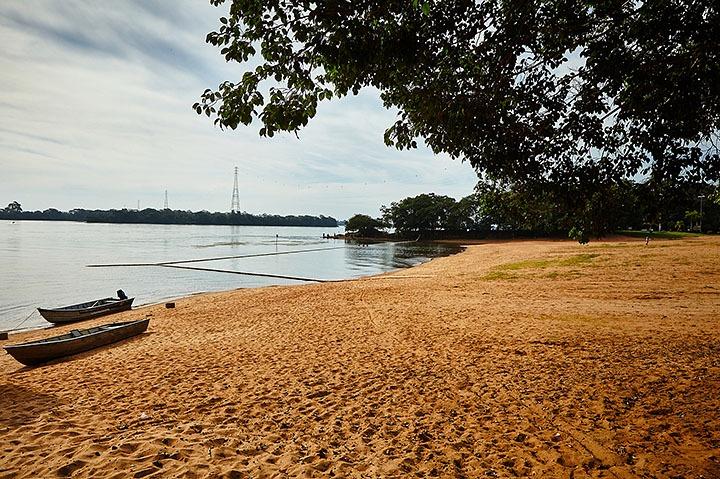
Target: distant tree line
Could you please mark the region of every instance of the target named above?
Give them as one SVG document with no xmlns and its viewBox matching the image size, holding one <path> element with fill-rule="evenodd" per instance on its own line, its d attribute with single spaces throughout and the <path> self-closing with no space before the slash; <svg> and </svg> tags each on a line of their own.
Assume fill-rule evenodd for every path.
<svg viewBox="0 0 720 479">
<path fill-rule="evenodd" d="M 647 183 L 627 182 L 616 185 L 583 201 L 586 209 L 583 215 L 589 223 L 577 227 L 577 204 L 574 199 L 582 192 L 544 188 L 526 189 L 518 186 L 488 182 L 478 183 L 475 193 L 459 200 L 431 193 L 406 198 L 381 208 L 382 218 L 372 218 L 366 215 L 356 215 L 348 220 L 346 230 L 361 236 L 377 236 L 385 234 L 383 229 L 394 228 L 396 236 L 409 238 L 474 237 L 497 236 L 570 236 L 581 241 L 622 230 L 636 230 L 645 229 L 681 231 L 699 231 L 702 223 L 702 232 L 720 232 L 720 195 L 715 185 L 679 181 L 661 185 Z"/>
<path fill-rule="evenodd" d="M 23 211 L 19 202 L 13 202 L 0 211 L 0 219 L 17 220 L 77 221 L 81 222 L 104 223 L 164 224 L 224 225 L 261 226 L 301 226 L 334 227 L 338 225 L 335 218 L 325 216 L 293 215 L 285 216 L 264 214 L 260 215 L 255 215 L 247 213 L 230 213 L 201 211 L 197 212 L 165 209 L 159 210 L 149 208 L 141 210 L 98 210 L 76 209 L 65 212 L 53 208 L 40 211 Z"/>
</svg>

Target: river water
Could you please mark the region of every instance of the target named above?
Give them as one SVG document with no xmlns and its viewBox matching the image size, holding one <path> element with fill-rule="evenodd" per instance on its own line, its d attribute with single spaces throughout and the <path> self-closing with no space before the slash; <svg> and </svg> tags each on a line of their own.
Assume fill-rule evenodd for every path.
<svg viewBox="0 0 720 479">
<path fill-rule="evenodd" d="M 418 264 L 431 258 L 455 253 L 457 248 L 433 244 L 411 243 L 382 243 L 362 245 L 341 240 L 323 239 L 323 234 L 341 233 L 343 228 L 167 225 L 96 224 L 71 222 L 0 221 L 0 330 L 36 328 L 50 326 L 34 309 L 38 307 L 56 307 L 115 295 L 116 289 L 123 289 L 129 297 L 135 297 L 135 305 L 149 304 L 194 293 L 285 284 L 303 284 L 299 281 L 152 266 L 99 268 L 86 267 L 91 264 L 132 263 L 151 263 L 305 250 L 318 250 L 297 253 L 180 264 L 186 266 L 321 279 L 344 279 L 376 274 Z"/>
</svg>

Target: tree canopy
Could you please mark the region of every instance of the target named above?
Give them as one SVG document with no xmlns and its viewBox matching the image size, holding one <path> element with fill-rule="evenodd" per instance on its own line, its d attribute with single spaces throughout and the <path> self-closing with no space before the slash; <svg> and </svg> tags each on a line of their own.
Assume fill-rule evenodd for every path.
<svg viewBox="0 0 720 479">
<path fill-rule="evenodd" d="M 415 197 L 409 197 L 397 202 L 393 202 L 389 207 L 383 206 L 381 210 L 385 221 L 390 224 L 401 234 L 420 234 L 443 229 L 456 229 L 452 223 L 452 211 L 456 204 L 455 199 L 447 196 L 431 194 L 422 194 Z"/>
<path fill-rule="evenodd" d="M 3 209 L 5 210 L 3 211 L 10 212 L 22 212 L 22 208 L 20 203 L 16 201 L 12 201 L 14 202 L 9 203 L 7 207 Z"/>
<path fill-rule="evenodd" d="M 347 220 L 345 227 L 346 232 L 352 233 L 356 233 L 360 236 L 365 237 L 376 237 L 382 234 L 380 230 L 385 228 L 385 224 L 382 221 L 363 214 L 356 214 Z"/>
<path fill-rule="evenodd" d="M 385 106 L 399 109 L 399 118 L 385 133 L 385 142 L 401 149 L 415 147 L 420 137 L 434 150 L 469 161 L 481 176 L 515 183 L 535 184 L 539 181 L 582 186 L 583 190 L 604 192 L 607 184 L 642 174 L 659 182 L 676 178 L 716 181 L 720 173 L 717 136 L 720 119 L 720 17 L 716 1 L 566 0 L 491 0 L 469 1 L 379 0 L 318 2 L 307 0 L 233 0 L 217 31 L 208 34 L 207 42 L 220 48 L 225 60 L 244 63 L 244 72 L 237 81 L 224 81 L 215 91 L 207 89 L 194 109 L 213 117 L 219 126 L 231 128 L 261 120 L 260 135 L 273 136 L 278 130 L 297 132 L 315 115 L 318 103 L 369 86 L 378 89 Z M 225 4 L 225 0 L 210 0 L 213 5 Z"/>
</svg>

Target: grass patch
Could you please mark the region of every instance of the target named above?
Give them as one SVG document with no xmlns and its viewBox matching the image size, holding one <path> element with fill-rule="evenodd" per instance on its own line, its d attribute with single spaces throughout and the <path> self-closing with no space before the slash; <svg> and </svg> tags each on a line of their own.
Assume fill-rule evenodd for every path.
<svg viewBox="0 0 720 479">
<path fill-rule="evenodd" d="M 585 253 L 587 254 L 582 254 L 562 259 L 558 265 L 561 266 L 573 266 L 580 265 L 592 262 L 593 259 L 599 256 L 599 254 L 595 254 Z"/>
<path fill-rule="evenodd" d="M 567 257 L 527 260 L 499 265 L 492 271 L 481 278 L 487 280 L 506 280 L 517 279 L 518 275 L 511 272 L 526 270 L 539 270 L 549 268 L 581 266 L 587 264 L 600 255 L 587 253 Z M 565 272 L 551 271 L 543 276 L 551 279 L 570 276 L 571 275 Z"/>
<path fill-rule="evenodd" d="M 632 230 L 622 230 L 617 233 L 626 236 L 644 238 L 648 236 L 652 239 L 678 239 L 701 236 L 701 233 L 678 232 L 666 231 L 655 231 L 651 232 Z"/>
<path fill-rule="evenodd" d="M 498 271 L 511 271 L 527 269 L 541 269 L 554 266 L 564 267 L 585 264 L 591 262 L 593 258 L 598 257 L 600 254 L 581 254 L 565 258 L 558 258 L 542 260 L 528 260 L 500 265 L 495 269 Z"/>
</svg>

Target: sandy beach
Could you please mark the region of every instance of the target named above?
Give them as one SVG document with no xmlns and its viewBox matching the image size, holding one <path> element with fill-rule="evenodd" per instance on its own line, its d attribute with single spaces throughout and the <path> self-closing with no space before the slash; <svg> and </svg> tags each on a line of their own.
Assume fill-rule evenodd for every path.
<svg viewBox="0 0 720 479">
<path fill-rule="evenodd" d="M 44 478 L 55 477 L 121 478 L 130 477 L 405 477 L 720 478 L 720 237 L 708 237 L 671 241 L 616 240 L 585 245 L 561 241 L 520 241 L 474 245 L 462 253 L 386 275 L 338 283 L 253 289 L 201 295 L 178 300 L 176 309 L 153 306 L 83 323 L 81 327 L 108 322 L 151 317 L 146 335 L 37 368 L 25 368 L 6 354 L 0 356 L 0 477 Z M 5 344 L 51 336 L 78 325 L 13 335 Z"/>
</svg>

